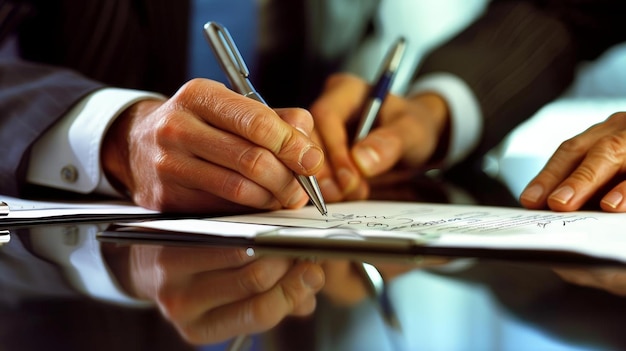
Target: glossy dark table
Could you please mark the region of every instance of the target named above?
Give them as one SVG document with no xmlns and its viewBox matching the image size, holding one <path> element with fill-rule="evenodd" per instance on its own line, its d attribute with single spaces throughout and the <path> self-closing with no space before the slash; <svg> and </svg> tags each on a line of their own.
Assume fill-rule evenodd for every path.
<svg viewBox="0 0 626 351">
<path fill-rule="evenodd" d="M 287 318 L 278 327 L 253 337 L 252 350 L 626 350 L 626 299 L 600 290 L 568 284 L 552 272 L 550 263 L 477 260 L 461 259 L 437 268 L 416 269 L 389 282 L 388 294 L 402 329 L 387 325 L 371 299 L 365 299 L 350 305 L 335 305 L 323 295 L 319 296 L 316 312 L 308 318 Z M 10 241 L 0 246 L 0 350 L 227 350 L 228 343 L 198 346 L 187 344 L 166 318 L 152 305 L 126 301 L 110 284 L 111 266 L 116 266 L 115 255 L 104 260 L 96 258 L 111 244 L 98 241 L 97 234 L 110 224 L 81 222 L 2 228 L 10 230 Z M 484 177 L 466 178 L 457 183 L 424 177 L 413 177 L 409 180 L 387 179 L 376 185 L 372 198 L 405 201 L 447 202 L 513 206 L 517 204 L 500 185 Z M 201 254 L 207 247 L 194 247 Z"/>
</svg>

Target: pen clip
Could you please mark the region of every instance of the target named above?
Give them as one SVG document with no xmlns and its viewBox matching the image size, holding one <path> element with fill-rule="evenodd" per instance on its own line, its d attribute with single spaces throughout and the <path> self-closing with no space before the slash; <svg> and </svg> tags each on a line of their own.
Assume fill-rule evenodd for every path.
<svg viewBox="0 0 626 351">
<path fill-rule="evenodd" d="M 243 59 L 228 30 L 220 24 L 215 22 L 207 22 L 204 26 L 204 33 L 210 45 L 218 59 L 220 65 L 226 74 L 231 84 L 236 91 L 244 95 L 255 91 L 248 79 L 250 73 Z"/>
</svg>

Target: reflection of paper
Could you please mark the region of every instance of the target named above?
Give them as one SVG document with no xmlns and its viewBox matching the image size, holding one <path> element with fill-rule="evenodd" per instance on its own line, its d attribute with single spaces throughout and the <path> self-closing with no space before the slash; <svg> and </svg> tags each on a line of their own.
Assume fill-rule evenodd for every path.
<svg viewBox="0 0 626 351">
<path fill-rule="evenodd" d="M 34 219 L 46 219 L 71 216 L 99 216 L 114 215 L 116 216 L 157 214 L 158 212 L 145 209 L 128 202 L 120 201 L 96 201 L 92 202 L 78 201 L 36 201 L 23 199 L 0 195 L 0 200 L 8 204 L 9 210 L 8 215 L 0 216 L 0 223 L 11 222 L 18 220 Z"/>
<path fill-rule="evenodd" d="M 626 239 L 625 214 L 614 214 L 598 212 L 578 212 L 560 213 L 548 211 L 534 211 L 518 208 L 492 207 L 464 205 L 366 201 L 328 204 L 329 216 L 324 218 L 313 206 L 297 210 L 289 210 L 197 220 L 159 221 L 138 224 L 153 228 L 184 232 L 250 237 L 280 227 L 322 228 L 349 228 L 364 234 L 371 231 L 384 234 L 390 238 L 399 237 L 406 238 L 406 234 L 413 234 L 418 239 L 428 239 L 428 245 L 438 247 L 518 249 L 545 250 L 565 250 L 589 255 L 626 261 Z"/>
<path fill-rule="evenodd" d="M 10 240 L 10 232 L 5 230 L 0 230 L 0 246 L 9 242 Z"/>
</svg>

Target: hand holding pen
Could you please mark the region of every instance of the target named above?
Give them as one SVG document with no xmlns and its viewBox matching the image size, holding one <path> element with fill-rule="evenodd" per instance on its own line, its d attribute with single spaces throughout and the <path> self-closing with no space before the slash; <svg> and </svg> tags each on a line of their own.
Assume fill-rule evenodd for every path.
<svg viewBox="0 0 626 351">
<path fill-rule="evenodd" d="M 199 78 L 188 81 L 171 97 L 166 99 L 157 95 L 138 94 L 137 101 L 124 111 L 107 131 L 102 147 L 102 165 L 109 181 L 123 193 L 127 194 L 137 205 L 161 211 L 210 214 L 248 211 L 252 208 L 267 210 L 303 207 L 309 200 L 293 173 L 308 176 L 315 174 L 322 168 L 324 160 L 323 150 L 307 135 L 313 134 L 313 122 L 309 111 L 295 108 L 272 109 L 244 96 L 213 80 Z M 87 178 L 81 175 L 77 181 Z"/>
<path fill-rule="evenodd" d="M 350 148 L 356 143 L 364 140 L 370 131 L 379 115 L 384 101 L 389 99 L 389 93 L 405 50 L 406 44 L 404 38 L 399 38 L 392 46 L 383 61 L 377 77 L 372 86 L 357 77 L 346 74 L 337 74 L 330 77 L 322 94 L 311 108 L 315 121 L 316 131 L 329 156 L 330 163 L 319 174 L 325 195 L 330 201 L 353 200 L 367 199 L 369 189 L 363 178 L 371 175 L 361 172 L 357 159 Z M 353 118 L 359 118 L 358 126 L 353 136 L 349 132 L 349 128 L 353 123 Z M 366 149 L 364 158 L 377 156 Z"/>
<path fill-rule="evenodd" d="M 214 22 L 207 22 L 204 27 L 205 36 L 214 52 L 222 68 L 226 74 L 233 89 L 242 95 L 257 101 L 267 106 L 267 104 L 261 96 L 255 89 L 249 79 L 249 72 L 247 67 L 232 38 L 226 28 L 219 24 Z M 316 179 L 313 175 L 307 176 L 296 173 L 295 177 L 307 194 L 312 202 L 322 215 L 326 215 L 327 211 L 325 202 Z"/>
</svg>

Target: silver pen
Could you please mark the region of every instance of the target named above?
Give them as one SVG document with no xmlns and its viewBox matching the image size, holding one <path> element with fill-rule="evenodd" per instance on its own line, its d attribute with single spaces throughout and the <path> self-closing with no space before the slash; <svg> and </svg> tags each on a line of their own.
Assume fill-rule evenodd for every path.
<svg viewBox="0 0 626 351">
<path fill-rule="evenodd" d="M 366 137 L 370 130 L 379 112 L 383 102 L 390 90 L 398 69 L 406 47 L 406 43 L 404 38 L 400 37 L 394 44 L 391 49 L 387 54 L 374 85 L 371 89 L 366 103 L 363 110 L 355 138 L 355 142 L 359 141 Z"/>
<path fill-rule="evenodd" d="M 207 22 L 204 26 L 204 33 L 222 69 L 225 73 L 231 85 L 232 89 L 245 96 L 253 99 L 267 105 L 267 104 L 261 96 L 255 89 L 249 79 L 249 71 L 241 55 L 227 29 L 219 23 L 213 22 Z M 322 215 L 327 215 L 327 208 L 315 176 L 306 176 L 295 174 L 297 180 L 304 189 L 312 202 Z"/>
</svg>

